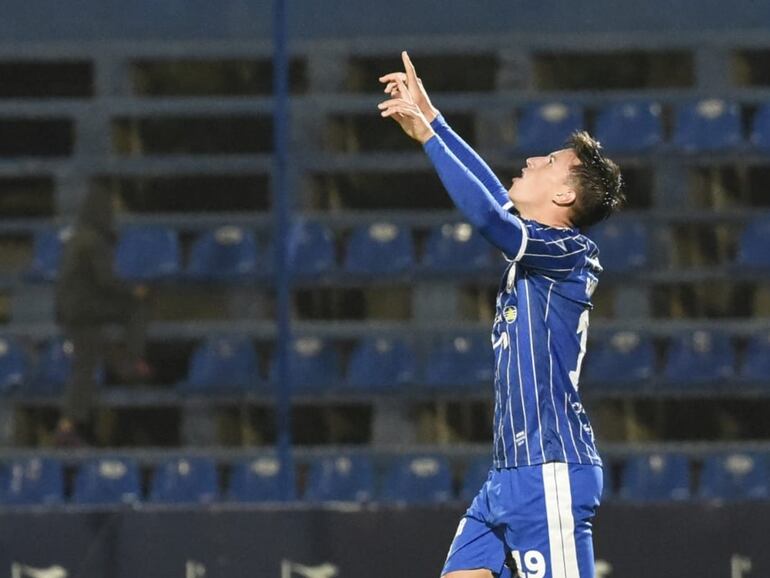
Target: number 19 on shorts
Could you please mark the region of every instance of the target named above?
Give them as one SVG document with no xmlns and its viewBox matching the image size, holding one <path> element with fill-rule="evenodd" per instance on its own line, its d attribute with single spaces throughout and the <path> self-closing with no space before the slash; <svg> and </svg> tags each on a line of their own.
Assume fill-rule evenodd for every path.
<svg viewBox="0 0 770 578">
<path fill-rule="evenodd" d="M 511 554 L 519 571 L 519 576 L 516 578 L 543 578 L 546 573 L 546 562 L 544 556 L 539 551 L 533 550 L 526 551 L 522 556 L 521 551 L 512 551 Z"/>
</svg>

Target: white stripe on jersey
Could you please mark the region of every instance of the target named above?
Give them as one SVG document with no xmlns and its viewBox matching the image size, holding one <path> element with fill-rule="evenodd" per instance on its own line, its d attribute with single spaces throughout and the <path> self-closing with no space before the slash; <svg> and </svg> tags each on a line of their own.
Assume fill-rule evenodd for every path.
<svg viewBox="0 0 770 578">
<path fill-rule="evenodd" d="M 496 460 L 498 444 L 502 441 L 504 457 L 504 466 L 508 467 L 507 451 L 503 433 L 504 419 L 502 404 L 499 389 L 495 386 L 495 412 L 500 411 L 500 422 L 497 429 L 496 435 L 497 437 L 494 446 L 494 457 Z M 503 355 L 499 355 L 497 361 L 496 376 L 496 380 L 500 381 L 500 362 Z M 510 359 L 510 348 L 508 355 Z"/>
<path fill-rule="evenodd" d="M 524 423 L 524 429 L 525 437 L 524 437 L 527 456 L 527 465 L 531 465 L 530 453 L 528 443 L 529 435 L 527 418 L 526 413 L 526 406 L 523 389 L 523 381 L 521 373 L 521 369 L 519 353 L 520 350 L 518 336 L 518 325 L 517 323 L 515 328 L 516 340 L 517 366 L 518 368 L 519 384 Z M 514 446 L 516 446 L 516 440 L 514 436 Z"/>
<path fill-rule="evenodd" d="M 537 414 L 539 439 L 542 459 L 545 459 L 545 452 L 543 442 L 539 397 L 539 385 L 537 375 L 534 351 L 534 338 L 532 330 L 531 314 L 529 288 L 529 284 L 525 276 L 524 282 L 527 310 L 528 325 L 530 348 L 533 377 L 533 384 L 535 395 L 535 399 Z"/>
<path fill-rule="evenodd" d="M 575 251 L 558 255 L 542 254 L 538 254 L 528 253 L 526 257 L 544 257 L 556 259 L 577 254 L 585 251 L 585 248 L 582 248 Z"/>
<path fill-rule="evenodd" d="M 513 441 L 514 455 L 514 459 L 515 465 L 518 465 L 518 448 L 516 442 L 516 431 L 514 425 L 514 420 L 512 407 L 510 383 L 510 373 L 511 353 L 509 347 L 508 354 L 507 368 L 506 371 L 508 411 L 511 428 L 511 440 Z M 510 465 L 506 458 L 506 466 Z M 503 439 L 503 444 L 505 447 L 505 439 Z M 507 325 L 505 331 L 508 333 Z M 504 433 L 504 427 L 503 429 L 503 435 Z M 510 335 L 509 340 L 510 342 Z"/>
<path fill-rule="evenodd" d="M 572 508 L 571 488 L 569 478 L 569 466 L 565 463 L 551 462 L 543 465 L 542 470 L 548 528 L 551 572 L 551 578 L 580 578 L 575 539 L 575 526 Z"/>
<path fill-rule="evenodd" d="M 564 461 L 567 462 L 567 455 L 563 437 L 560 430 L 559 417 L 555 402 L 553 376 L 553 357 L 551 347 L 551 331 L 549 326 L 547 333 L 547 347 L 549 358 L 549 374 L 550 392 L 554 414 L 555 423 L 557 432 L 562 449 Z M 550 310 L 550 299 L 554 283 L 551 283 L 548 292 L 544 320 L 547 324 L 548 315 Z"/>
</svg>

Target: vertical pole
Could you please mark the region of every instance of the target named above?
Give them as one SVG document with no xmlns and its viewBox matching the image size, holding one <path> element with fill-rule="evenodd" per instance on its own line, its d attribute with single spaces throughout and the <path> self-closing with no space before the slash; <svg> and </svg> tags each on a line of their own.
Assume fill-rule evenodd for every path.
<svg viewBox="0 0 770 578">
<path fill-rule="evenodd" d="M 273 125 L 274 157 L 272 177 L 274 224 L 273 232 L 275 273 L 277 347 L 276 400 L 277 448 L 282 465 L 281 471 L 288 498 L 294 499 L 295 479 L 291 448 L 291 379 L 289 363 L 289 349 L 291 341 L 290 308 L 290 282 L 288 266 L 288 241 L 291 223 L 291 200 L 287 174 L 289 151 L 289 99 L 287 33 L 287 0 L 273 0 L 273 31 Z"/>
</svg>

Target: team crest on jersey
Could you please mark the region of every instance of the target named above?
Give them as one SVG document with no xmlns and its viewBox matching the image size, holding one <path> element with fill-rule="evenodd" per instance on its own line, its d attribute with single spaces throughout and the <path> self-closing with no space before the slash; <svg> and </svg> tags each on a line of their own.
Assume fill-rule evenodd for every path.
<svg viewBox="0 0 770 578">
<path fill-rule="evenodd" d="M 514 306 L 506 306 L 503 310 L 503 316 L 507 324 L 508 323 L 512 323 L 516 320 L 517 316 L 517 308 Z"/>
</svg>

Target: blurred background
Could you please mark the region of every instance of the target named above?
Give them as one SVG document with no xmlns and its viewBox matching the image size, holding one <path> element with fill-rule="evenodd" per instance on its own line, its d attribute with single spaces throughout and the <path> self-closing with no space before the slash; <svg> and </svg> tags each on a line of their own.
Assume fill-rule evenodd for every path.
<svg viewBox="0 0 770 578">
<path fill-rule="evenodd" d="M 251 0 L 4 1 L 0 23 L 0 550 L 0 576 L 326 577 L 438 575 L 457 523 L 489 468 L 493 390 L 489 333 L 503 260 L 458 215 L 419 147 L 379 116 L 380 75 L 401 69 L 400 51 L 407 48 L 436 107 L 491 165 L 503 182 L 519 172 L 527 156 L 558 149 L 573 130 L 587 128 L 623 168 L 629 202 L 625 213 L 586 232 L 600 246 L 604 274 L 597 291 L 580 390 L 605 458 L 605 499 L 595 526 L 598 576 L 707 576 L 737 578 L 770 576 L 770 377 L 770 12 L 764 2 L 699 0 L 627 2 L 415 1 L 372 2 Z"/>
</svg>

